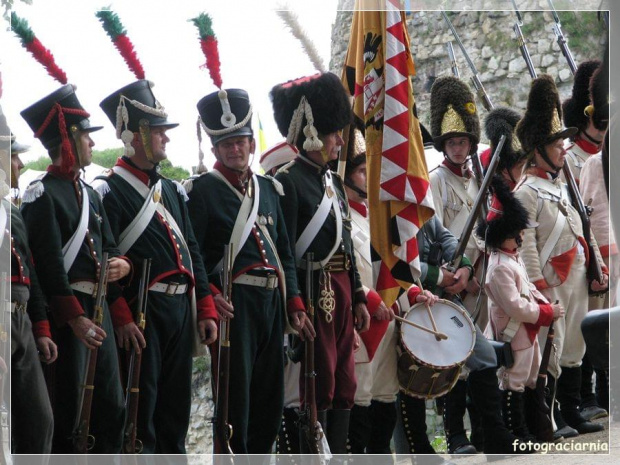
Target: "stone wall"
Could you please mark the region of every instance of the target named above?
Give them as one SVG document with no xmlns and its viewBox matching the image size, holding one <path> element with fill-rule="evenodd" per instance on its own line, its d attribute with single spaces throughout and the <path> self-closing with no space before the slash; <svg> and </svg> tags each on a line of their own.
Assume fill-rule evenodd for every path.
<svg viewBox="0 0 620 465">
<path fill-rule="evenodd" d="M 495 106 L 508 105 L 521 111 L 525 109 L 531 78 L 516 42 L 513 27 L 517 19 L 514 11 L 472 11 L 492 8 L 500 2 L 467 2 L 468 10 L 448 14 L 466 49 L 478 70 L 481 81 Z M 413 83 L 418 111 L 421 120 L 426 126 L 430 119 L 429 108 L 430 88 L 435 78 L 452 73 L 445 42 L 452 41 L 461 77 L 470 83 L 471 72 L 463 55 L 439 11 L 418 11 L 407 15 L 407 20 L 416 72 Z M 550 11 L 528 11 L 548 7 L 546 0 L 518 1 L 523 19 L 522 30 L 537 74 L 547 73 L 555 77 L 562 100 L 570 95 L 573 81 L 568 65 L 559 48 L 552 26 L 554 22 Z M 606 33 L 603 21 L 599 22 L 596 11 L 558 11 L 563 31 L 576 63 L 595 58 L 600 58 L 604 49 Z M 354 0 L 339 0 L 339 8 L 332 32 L 332 54 L 329 68 L 340 76 L 348 45 Z M 584 0 L 577 2 L 555 2 L 557 9 L 574 7 L 597 9 L 601 2 Z M 481 103 L 477 103 L 482 118 L 486 113 Z M 442 1 L 432 3 L 432 8 L 439 8 Z M 421 2 L 411 2 L 417 5 Z"/>
</svg>

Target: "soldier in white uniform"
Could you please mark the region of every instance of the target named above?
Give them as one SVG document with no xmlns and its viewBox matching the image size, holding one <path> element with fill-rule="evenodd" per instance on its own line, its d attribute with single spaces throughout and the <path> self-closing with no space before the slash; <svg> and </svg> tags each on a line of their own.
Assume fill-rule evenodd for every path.
<svg viewBox="0 0 620 465">
<path fill-rule="evenodd" d="M 557 399 L 560 403 L 561 413 L 555 408 L 554 417 L 560 435 L 575 433 L 564 428 L 566 423 L 581 433 L 600 431 L 604 426 L 586 421 L 579 413 L 581 376 L 581 361 L 585 352 L 585 343 L 579 327 L 588 309 L 588 288 L 598 292 L 608 287 L 608 275 L 604 275 L 602 282 L 589 281 L 586 275 L 587 247 L 583 238 L 583 227 L 577 211 L 572 207 L 566 186 L 559 177 L 559 172 L 565 161 L 566 152 L 562 140 L 576 133 L 576 128 L 563 129 L 561 121 L 561 109 L 558 92 L 552 77 L 547 74 L 533 80 L 524 117 L 517 125 L 516 131 L 528 159 L 523 177 L 515 192 L 516 196 L 522 203 L 533 221 L 538 223 L 538 227 L 526 229 L 523 244 L 522 256 L 531 282 L 552 302 L 559 301 L 566 310 L 566 318 L 558 321 L 555 330 L 555 344 L 557 348 L 557 356 L 552 356 L 549 365 L 549 384 L 553 388 L 557 380 Z M 589 259 L 600 261 L 606 274 L 606 270 L 594 243 L 595 256 Z M 542 330 L 540 339 L 546 338 L 547 331 Z"/>
<path fill-rule="evenodd" d="M 552 321 L 564 315 L 564 308 L 558 304 L 551 304 L 530 282 L 518 250 L 522 242 L 523 230 L 537 225 L 529 223 L 528 214 L 519 201 L 515 199 L 508 186 L 500 176 L 496 175 L 493 181 L 493 201 L 486 219 L 478 224 L 476 233 L 480 238 L 485 239 L 490 254 L 485 283 L 485 288 L 489 297 L 490 325 L 496 340 L 510 343 L 514 359 L 514 365 L 509 368 L 501 367 L 499 373 L 499 385 L 503 392 L 503 415 L 506 426 L 518 437 L 524 440 L 535 439 L 530 434 L 525 422 L 524 397 L 525 388 L 535 389 L 541 361 L 541 356 L 537 336 L 540 326 L 548 326 Z"/>
<path fill-rule="evenodd" d="M 436 80 L 431 91 L 431 128 L 435 149 L 443 153 L 444 161 L 429 174 L 436 215 L 440 223 L 452 233 L 455 237 L 459 238 L 472 209 L 478 190 L 477 181 L 471 167 L 471 155 L 476 153 L 480 135 L 480 123 L 472 92 L 464 82 L 452 76 L 445 76 Z M 450 393 L 445 396 L 444 421 L 449 452 L 455 454 L 476 453 L 476 449 L 467 438 L 463 422 L 466 406 L 467 387 L 465 379 L 467 375 L 465 371 Z M 474 276 L 469 282 L 463 304 L 473 318 L 477 318 L 478 326 L 484 331 L 488 321 L 485 295 L 478 301 L 480 290 L 478 278 Z M 475 266 L 485 245 L 478 243 L 476 237 L 471 234 L 465 254 Z M 470 407 L 474 431 L 479 424 Z M 479 436 L 473 440 L 482 449 Z M 478 267 L 478 276 L 482 271 L 482 267 Z M 476 311 L 477 304 L 481 307 Z"/>
</svg>

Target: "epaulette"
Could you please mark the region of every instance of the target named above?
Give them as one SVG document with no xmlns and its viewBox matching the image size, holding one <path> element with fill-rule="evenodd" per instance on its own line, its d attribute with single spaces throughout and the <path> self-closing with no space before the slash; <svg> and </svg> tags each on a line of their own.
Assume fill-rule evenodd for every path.
<svg viewBox="0 0 620 465">
<path fill-rule="evenodd" d="M 37 179 L 31 182 L 24 192 L 22 199 L 22 204 L 31 203 L 40 197 L 44 192 L 44 185 L 41 179 Z"/>
<path fill-rule="evenodd" d="M 281 183 L 272 176 L 268 175 L 264 174 L 266 175 L 259 175 L 257 176 L 262 177 L 270 181 L 273 185 L 276 191 L 280 196 L 284 196 L 285 195 L 283 187 Z"/>
<path fill-rule="evenodd" d="M 186 203 L 189 199 L 185 187 L 179 182 L 175 180 L 171 181 L 174 183 L 176 187 L 179 194 L 183 199 Z"/>
<path fill-rule="evenodd" d="M 91 186 L 98 195 L 103 200 L 106 194 L 110 192 L 111 189 L 107 181 L 108 175 L 103 174 L 96 177 L 91 184 Z"/>
<path fill-rule="evenodd" d="M 195 174 L 186 179 L 182 180 L 181 184 L 185 190 L 186 194 L 189 194 L 193 189 L 193 184 L 194 180 L 195 180 L 208 173 L 209 172 L 205 172 L 200 174 Z"/>
<path fill-rule="evenodd" d="M 296 162 L 296 160 L 292 160 L 278 169 L 276 173 L 276 174 L 283 173 L 288 174 L 288 169 L 293 166 Z"/>
</svg>

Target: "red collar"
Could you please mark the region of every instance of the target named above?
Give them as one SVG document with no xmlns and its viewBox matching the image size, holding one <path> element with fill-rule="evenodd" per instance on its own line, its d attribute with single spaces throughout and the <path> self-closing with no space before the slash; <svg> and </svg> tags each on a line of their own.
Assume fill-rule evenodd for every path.
<svg viewBox="0 0 620 465">
<path fill-rule="evenodd" d="M 150 180 L 149 175 L 145 171 L 140 169 L 131 163 L 126 161 L 121 158 L 119 158 L 116 163 L 116 165 L 125 169 L 131 172 L 135 176 L 142 182 L 149 187 L 149 182 Z"/>
<path fill-rule="evenodd" d="M 504 253 L 508 255 L 515 256 L 516 256 L 518 252 L 517 249 L 513 249 L 511 250 L 504 248 L 500 248 L 499 250 Z"/>
<path fill-rule="evenodd" d="M 368 208 L 366 204 L 357 202 L 352 200 L 349 200 L 349 206 L 365 218 L 367 218 L 368 212 Z"/>
<path fill-rule="evenodd" d="M 238 171 L 232 170 L 224 165 L 220 161 L 216 161 L 214 165 L 214 169 L 218 171 L 225 177 L 228 182 L 241 192 L 244 193 L 245 191 L 245 183 L 249 180 L 252 175 L 252 170 L 248 167 L 247 174 L 245 180 L 241 180 L 241 175 Z"/>
<path fill-rule="evenodd" d="M 444 158 L 442 164 L 447 168 L 454 174 L 459 177 L 463 177 L 463 173 L 461 165 L 457 165 Z"/>
<path fill-rule="evenodd" d="M 60 166 L 52 165 L 47 166 L 47 172 L 59 178 L 68 180 L 75 181 L 79 178 L 79 170 L 77 173 L 72 171 L 68 173 Z"/>
<path fill-rule="evenodd" d="M 548 181 L 552 181 L 555 179 L 552 173 L 548 172 L 542 168 L 535 166 L 533 172 L 534 175 L 543 179 L 550 180 Z"/>
<path fill-rule="evenodd" d="M 574 141 L 576 145 L 577 145 L 584 151 L 589 154 L 595 154 L 601 151 L 601 145 L 596 145 L 585 139 L 579 138 Z"/>
</svg>

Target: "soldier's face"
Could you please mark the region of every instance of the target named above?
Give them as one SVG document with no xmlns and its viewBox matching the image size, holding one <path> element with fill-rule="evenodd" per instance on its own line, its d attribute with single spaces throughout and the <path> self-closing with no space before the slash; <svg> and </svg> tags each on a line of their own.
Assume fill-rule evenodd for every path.
<svg viewBox="0 0 620 465">
<path fill-rule="evenodd" d="M 167 129 L 162 127 L 156 128 L 158 127 L 150 129 L 151 139 L 151 147 L 153 158 L 153 162 L 156 163 L 166 159 L 167 158 L 166 149 L 166 145 L 170 140 L 166 133 Z"/>
<path fill-rule="evenodd" d="M 216 146 L 212 148 L 212 151 L 218 160 L 228 168 L 237 171 L 244 171 L 248 169 L 250 154 L 254 153 L 255 149 L 255 142 L 253 138 L 246 136 L 237 136 L 228 138 L 216 144 Z"/>
<path fill-rule="evenodd" d="M 81 167 L 85 167 L 91 164 L 92 158 L 92 148 L 95 144 L 91 137 L 89 132 L 81 132 L 79 136 L 76 141 L 78 152 L 80 159 L 80 163 Z"/>
<path fill-rule="evenodd" d="M 18 188 L 18 185 L 13 185 L 18 181 L 20 174 L 21 170 L 24 166 L 18 154 L 11 155 L 11 168 L 13 176 L 11 176 L 11 188 Z"/>
<path fill-rule="evenodd" d="M 565 162 L 566 150 L 564 146 L 564 139 L 559 139 L 547 145 L 546 144 L 545 149 L 546 153 L 550 161 L 558 168 L 562 168 Z M 543 167 L 543 168 L 547 167 L 553 170 L 553 167 L 549 166 L 543 159 L 538 151 L 536 149 L 537 165 Z"/>
<path fill-rule="evenodd" d="M 362 164 L 355 168 L 349 176 L 355 187 L 360 189 L 365 192 L 367 191 L 367 182 L 366 163 L 362 163 Z"/>
<path fill-rule="evenodd" d="M 444 150 L 450 161 L 456 164 L 461 164 L 465 163 L 470 152 L 471 146 L 471 140 L 467 137 L 453 137 L 446 140 L 444 146 Z"/>
<path fill-rule="evenodd" d="M 338 159 L 339 149 L 344 145 L 344 141 L 342 137 L 342 131 L 337 131 L 321 137 L 323 144 L 322 152 L 327 159 L 323 161 L 327 162 Z"/>
</svg>

